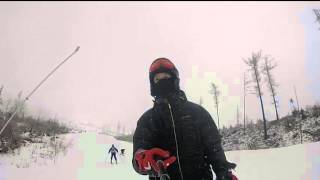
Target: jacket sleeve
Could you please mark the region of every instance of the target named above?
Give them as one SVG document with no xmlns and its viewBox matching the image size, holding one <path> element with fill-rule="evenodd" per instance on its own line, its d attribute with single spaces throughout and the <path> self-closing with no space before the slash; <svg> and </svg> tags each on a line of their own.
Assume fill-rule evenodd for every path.
<svg viewBox="0 0 320 180">
<path fill-rule="evenodd" d="M 137 173 L 144 175 L 147 175 L 144 173 L 140 172 L 136 161 L 135 158 L 135 153 L 139 150 L 144 150 L 151 149 L 153 146 L 153 136 L 154 136 L 150 129 L 150 125 L 149 124 L 151 120 L 151 115 L 147 110 L 147 112 L 143 114 L 140 118 L 137 123 L 137 127 L 136 128 L 133 137 L 133 154 L 132 163 L 133 167 Z"/>
<path fill-rule="evenodd" d="M 200 117 L 200 129 L 206 155 L 209 163 L 211 164 L 212 168 L 216 175 L 218 177 L 222 175 L 228 171 L 227 166 L 226 168 L 227 162 L 226 157 L 223 148 L 221 144 L 221 137 L 219 133 L 218 129 L 215 123 L 210 115 L 208 111 L 203 108 L 202 109 Z"/>
</svg>

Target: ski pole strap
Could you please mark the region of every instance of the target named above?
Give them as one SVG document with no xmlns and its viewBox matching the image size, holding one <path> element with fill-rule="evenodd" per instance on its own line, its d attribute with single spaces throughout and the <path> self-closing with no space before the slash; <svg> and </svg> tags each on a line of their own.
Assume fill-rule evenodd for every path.
<svg viewBox="0 0 320 180">
<path fill-rule="evenodd" d="M 158 160 L 157 163 L 158 166 L 160 170 L 159 169 L 158 175 L 160 178 L 160 180 L 170 180 L 170 177 L 166 169 L 165 168 L 164 162 L 162 160 Z"/>
</svg>

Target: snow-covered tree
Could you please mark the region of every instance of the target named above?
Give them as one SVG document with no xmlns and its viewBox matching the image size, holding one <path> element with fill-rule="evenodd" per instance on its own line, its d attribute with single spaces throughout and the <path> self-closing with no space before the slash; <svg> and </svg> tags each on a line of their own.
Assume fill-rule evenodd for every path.
<svg viewBox="0 0 320 180">
<path fill-rule="evenodd" d="M 278 84 L 276 84 L 274 77 L 271 72 L 277 65 L 276 63 L 273 63 L 273 59 L 272 59 L 267 56 L 265 57 L 264 58 L 264 63 L 262 67 L 262 72 L 265 76 L 265 81 L 266 81 L 273 100 L 273 103 L 275 110 L 277 120 L 279 120 L 278 109 L 278 102 L 276 101 L 276 97 L 277 93 L 276 89 L 278 86 Z"/>
<path fill-rule="evenodd" d="M 255 89 L 256 93 L 260 100 L 260 103 L 263 117 L 264 131 L 264 139 L 267 139 L 267 135 L 266 120 L 263 103 L 262 96 L 263 95 L 261 89 L 261 73 L 259 67 L 259 63 L 262 57 L 261 55 L 261 51 L 257 52 L 259 53 L 252 53 L 252 56 L 244 60 L 245 63 L 249 66 L 249 70 L 252 74 L 253 81 L 255 82 Z"/>
<path fill-rule="evenodd" d="M 211 83 L 211 87 L 212 89 L 208 92 L 211 94 L 212 94 L 214 99 L 216 111 L 217 113 L 218 124 L 218 128 L 220 131 L 220 126 L 219 111 L 219 101 L 220 91 L 219 91 L 217 86 L 215 85 L 217 84 Z"/>
</svg>

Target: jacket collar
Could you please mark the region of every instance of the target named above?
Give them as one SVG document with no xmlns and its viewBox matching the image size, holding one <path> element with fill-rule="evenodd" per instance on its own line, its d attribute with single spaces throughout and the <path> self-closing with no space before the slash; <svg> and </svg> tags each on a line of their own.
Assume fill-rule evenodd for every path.
<svg viewBox="0 0 320 180">
<path fill-rule="evenodd" d="M 176 107 L 186 102 L 187 100 L 187 98 L 184 92 L 185 91 L 180 90 L 178 91 L 177 91 L 168 95 L 168 97 L 164 98 L 158 98 L 156 97 L 154 101 L 155 105 L 156 104 L 168 103 L 169 102 L 172 107 Z"/>
</svg>

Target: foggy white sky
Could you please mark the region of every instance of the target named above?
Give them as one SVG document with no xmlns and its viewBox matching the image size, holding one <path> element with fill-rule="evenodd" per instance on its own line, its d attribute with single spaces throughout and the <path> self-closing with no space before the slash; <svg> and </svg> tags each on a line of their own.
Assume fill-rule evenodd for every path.
<svg viewBox="0 0 320 180">
<path fill-rule="evenodd" d="M 243 101 L 242 80 L 243 73 L 246 69 L 242 59 L 250 56 L 252 51 L 259 51 L 272 56 L 279 65 L 274 72 L 275 78 L 279 85 L 280 116 L 287 115 L 289 108 L 289 98 L 293 96 L 293 84 L 297 87 L 300 102 L 303 106 L 315 103 L 317 94 L 310 89 L 310 80 L 307 74 L 307 52 L 305 28 L 301 16 L 315 20 L 313 14 L 306 14 L 309 9 L 320 7 L 320 2 L 228 2 L 224 3 L 220 2 L 0 2 L 0 84 L 4 84 L 4 95 L 14 97 L 22 90 L 25 96 L 56 65 L 73 51 L 78 44 L 81 48 L 79 52 L 39 89 L 30 100 L 28 104 L 33 113 L 51 117 L 57 114 L 58 118 L 76 123 L 90 123 L 99 126 L 114 124 L 119 121 L 131 128 L 135 126 L 136 122 L 143 112 L 152 106 L 152 101 L 149 88 L 148 67 L 153 60 L 159 57 L 167 57 L 175 63 L 181 75 L 181 86 L 190 100 L 198 103 L 200 96 L 204 99 L 204 106 L 216 120 L 212 97 L 207 93 L 209 82 L 214 81 L 222 89 L 221 124 L 229 125 L 235 123 L 236 107 L 239 103 L 241 113 Z M 248 98 L 247 115 L 254 120 L 261 115 L 258 98 L 251 94 Z M 268 120 L 274 119 L 275 115 L 266 86 L 263 87 Z M 314 28 L 319 27 L 314 22 Z"/>
</svg>

